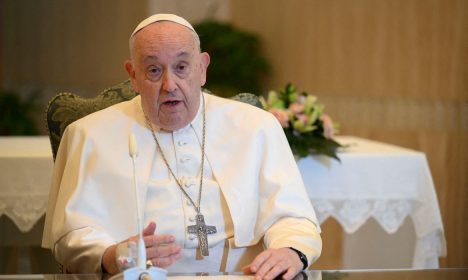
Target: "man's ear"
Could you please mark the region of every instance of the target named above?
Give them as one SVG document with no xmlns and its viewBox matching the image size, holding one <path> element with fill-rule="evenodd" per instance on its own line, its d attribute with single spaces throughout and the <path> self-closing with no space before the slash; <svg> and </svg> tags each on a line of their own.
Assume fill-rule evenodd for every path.
<svg viewBox="0 0 468 280">
<path fill-rule="evenodd" d="M 139 92 L 137 86 L 136 80 L 136 76 L 135 69 L 133 65 L 132 60 L 129 59 L 124 62 L 124 66 L 128 74 L 131 81 L 132 87 L 134 91 L 138 93 Z"/>
<path fill-rule="evenodd" d="M 204 52 L 200 54 L 200 58 L 201 64 L 200 62 L 201 78 L 201 86 L 205 85 L 206 81 L 207 73 L 207 69 L 210 63 L 210 57 L 208 53 Z"/>
</svg>

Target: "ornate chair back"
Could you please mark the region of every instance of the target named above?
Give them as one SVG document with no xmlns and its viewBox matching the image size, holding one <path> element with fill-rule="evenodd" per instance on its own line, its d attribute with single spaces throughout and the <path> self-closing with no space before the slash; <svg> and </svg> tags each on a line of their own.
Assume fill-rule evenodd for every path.
<svg viewBox="0 0 468 280">
<path fill-rule="evenodd" d="M 56 156 L 61 139 L 66 127 L 73 122 L 89 114 L 108 107 L 115 104 L 132 99 L 137 95 L 132 89 L 130 80 L 125 81 L 105 90 L 93 98 L 83 98 L 69 92 L 60 93 L 52 98 L 49 102 L 46 111 L 46 123 L 52 149 L 54 161 Z M 262 108 L 262 106 L 257 96 L 249 93 L 240 93 L 231 98 L 232 99 L 253 105 Z"/>
<path fill-rule="evenodd" d="M 67 126 L 73 122 L 89 114 L 108 107 L 123 101 L 129 100 L 136 96 L 136 94 L 132 89 L 129 79 L 123 82 L 105 90 L 95 97 L 93 98 L 83 98 L 69 92 L 60 93 L 52 98 L 49 102 L 46 111 L 46 123 L 52 149 L 54 161 L 60 142 L 61 138 Z"/>
</svg>

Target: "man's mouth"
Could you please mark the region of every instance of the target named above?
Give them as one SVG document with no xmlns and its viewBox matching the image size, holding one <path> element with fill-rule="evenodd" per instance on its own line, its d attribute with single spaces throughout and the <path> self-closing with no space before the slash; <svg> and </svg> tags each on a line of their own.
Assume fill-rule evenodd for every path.
<svg viewBox="0 0 468 280">
<path fill-rule="evenodd" d="M 175 106 L 179 104 L 180 102 L 181 104 L 181 101 L 175 100 L 169 100 L 171 101 L 166 101 L 162 103 L 162 105 L 171 106 Z"/>
</svg>

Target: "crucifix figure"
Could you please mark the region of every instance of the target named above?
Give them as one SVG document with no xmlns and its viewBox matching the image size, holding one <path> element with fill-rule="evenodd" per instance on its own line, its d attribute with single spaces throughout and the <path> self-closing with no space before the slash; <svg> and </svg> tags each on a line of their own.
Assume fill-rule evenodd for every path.
<svg viewBox="0 0 468 280">
<path fill-rule="evenodd" d="M 192 225 L 187 227 L 189 233 L 193 234 L 197 234 L 199 242 L 199 248 L 203 256 L 209 256 L 208 243 L 207 234 L 212 234 L 217 232 L 216 227 L 214 226 L 208 226 L 205 224 L 204 217 L 202 214 L 197 214 L 196 217 L 196 225 Z"/>
</svg>

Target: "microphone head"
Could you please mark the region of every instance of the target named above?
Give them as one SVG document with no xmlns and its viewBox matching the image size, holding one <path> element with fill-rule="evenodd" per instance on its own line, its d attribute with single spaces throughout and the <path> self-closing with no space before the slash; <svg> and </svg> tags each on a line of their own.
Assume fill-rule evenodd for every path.
<svg viewBox="0 0 468 280">
<path fill-rule="evenodd" d="M 135 136 L 133 133 L 130 133 L 129 136 L 129 142 L 128 140 L 129 148 L 129 153 L 130 157 L 137 157 L 138 155 L 138 149 Z"/>
</svg>

